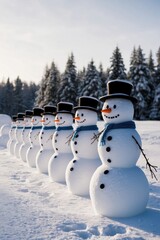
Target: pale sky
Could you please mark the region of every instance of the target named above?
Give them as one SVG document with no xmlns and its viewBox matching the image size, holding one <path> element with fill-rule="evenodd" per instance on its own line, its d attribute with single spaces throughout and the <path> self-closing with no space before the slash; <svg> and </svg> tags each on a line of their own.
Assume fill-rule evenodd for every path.
<svg viewBox="0 0 160 240">
<path fill-rule="evenodd" d="M 85 66 L 93 59 L 97 67 L 102 63 L 105 70 L 110 64 L 110 59 L 117 44 L 120 49 L 127 70 L 129 66 L 130 56 L 134 46 L 138 47 L 140 44 L 147 58 L 151 49 L 155 60 L 156 58 L 155 54 L 160 46 L 160 0 L 0 0 L 0 81 L 9 77 L 12 81 L 19 75 L 23 81 L 39 83 L 42 77 L 46 64 L 50 65 L 53 59 L 61 72 L 63 72 L 69 55 L 73 52 L 75 59 L 77 70 L 81 69 Z"/>
</svg>

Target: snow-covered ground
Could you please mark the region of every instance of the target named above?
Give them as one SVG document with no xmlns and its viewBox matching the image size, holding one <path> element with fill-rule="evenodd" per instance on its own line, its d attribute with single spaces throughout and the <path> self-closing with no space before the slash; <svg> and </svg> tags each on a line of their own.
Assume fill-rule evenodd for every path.
<svg viewBox="0 0 160 240">
<path fill-rule="evenodd" d="M 34 239 L 39 240 L 47 239 L 64 240 L 94 239 L 107 240 L 141 240 L 160 239 L 160 173 L 159 169 L 160 163 L 160 121 L 136 121 L 137 129 L 141 136 L 144 150 L 151 163 L 158 166 L 158 170 L 157 175 L 158 181 L 151 178 L 149 170 L 145 168 L 145 160 L 141 154 L 138 164 L 144 171 L 150 183 L 150 196 L 147 209 L 143 214 L 132 218 L 118 219 L 110 219 L 106 217 L 95 216 L 89 199 L 71 195 L 68 191 L 65 185 L 49 182 L 49 176 L 37 173 L 35 169 L 30 168 L 20 160 L 10 156 L 6 149 L 0 149 L 0 240 L 8 240 L 30 240 Z M 102 124 L 98 124 L 102 127 Z"/>
</svg>

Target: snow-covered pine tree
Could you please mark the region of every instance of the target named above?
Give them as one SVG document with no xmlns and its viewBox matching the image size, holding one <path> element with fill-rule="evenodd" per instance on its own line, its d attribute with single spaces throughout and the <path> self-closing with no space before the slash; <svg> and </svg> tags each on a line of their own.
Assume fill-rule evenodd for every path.
<svg viewBox="0 0 160 240">
<path fill-rule="evenodd" d="M 44 76 L 43 76 L 39 86 L 39 88 L 36 93 L 35 106 L 43 107 L 44 105 L 45 90 L 46 90 L 48 80 L 50 72 L 50 68 L 49 70 L 48 66 L 46 66 Z"/>
<path fill-rule="evenodd" d="M 53 61 L 51 64 L 51 65 L 49 74 L 48 79 L 46 86 L 44 97 L 44 105 L 46 105 L 51 103 L 55 105 L 57 104 L 58 100 L 58 93 L 60 85 L 60 73 L 57 67 Z"/>
<path fill-rule="evenodd" d="M 135 118 L 138 119 L 144 120 L 149 118 L 150 110 L 151 110 L 151 106 L 153 99 L 153 86 L 151 80 L 151 75 L 148 67 L 146 63 L 146 59 L 145 58 L 142 50 L 140 46 L 139 47 L 136 52 L 136 56 L 134 52 L 134 59 L 132 54 L 132 64 L 130 67 L 130 72 L 129 74 L 131 82 L 132 80 L 133 86 L 133 95 L 138 99 L 138 103 L 135 106 Z"/>
<path fill-rule="evenodd" d="M 3 92 L 3 97 L 2 101 L 3 105 L 3 113 L 10 114 L 12 114 L 10 115 L 14 114 L 14 107 L 13 105 L 15 104 L 13 90 L 14 92 L 14 87 L 12 81 L 11 83 L 9 78 L 8 77 L 6 84 L 4 85 Z"/>
<path fill-rule="evenodd" d="M 155 72 L 155 93 L 153 102 L 150 114 L 150 119 L 159 120 L 160 120 L 160 49 L 159 47 L 157 54 L 156 53 L 157 60 L 157 64 Z"/>
<path fill-rule="evenodd" d="M 24 110 L 23 99 L 22 88 L 23 90 L 23 84 L 20 78 L 19 79 L 19 75 L 16 80 L 14 82 L 14 102 L 13 100 L 14 104 L 13 106 L 14 112 L 14 114 L 18 114 L 16 113 L 21 112 Z"/>
<path fill-rule="evenodd" d="M 87 96 L 99 98 L 101 96 L 102 96 L 101 79 L 99 73 L 96 68 L 92 59 L 91 61 L 88 65 L 84 79 L 83 85 L 82 87 L 81 96 Z"/>
<path fill-rule="evenodd" d="M 78 100 L 81 95 L 83 85 L 84 81 L 84 78 L 86 73 L 86 69 L 84 67 L 83 70 L 78 71 L 77 76 L 77 85 L 78 85 L 77 89 L 78 89 L 77 93 L 77 97 L 76 101 L 78 104 Z"/>
<path fill-rule="evenodd" d="M 37 92 L 38 86 L 34 83 L 32 82 L 28 84 L 25 81 L 23 84 L 23 92 L 22 90 L 23 100 L 24 110 L 33 110 L 31 109 L 35 106 L 34 105 L 36 94 L 36 90 Z"/>
<path fill-rule="evenodd" d="M 156 85 L 156 75 L 155 77 L 156 73 L 155 66 L 153 58 L 152 51 L 150 51 L 149 56 L 147 63 L 148 67 L 149 68 L 152 79 L 152 83 L 155 88 Z"/>
<path fill-rule="evenodd" d="M 107 74 L 104 72 L 102 64 L 100 64 L 99 67 L 99 74 L 101 81 L 102 96 L 107 94 Z"/>
<path fill-rule="evenodd" d="M 60 87 L 58 94 L 59 95 L 58 97 L 59 101 L 65 101 L 73 103 L 74 105 L 76 104 L 77 92 L 78 88 L 77 81 L 77 75 L 75 63 L 73 53 L 69 57 L 66 66 L 66 68 L 64 74 L 62 76 Z"/>
<path fill-rule="evenodd" d="M 113 53 L 112 57 L 111 58 L 111 63 L 109 75 L 108 79 L 110 80 L 121 79 L 127 79 L 127 76 L 125 71 L 126 71 L 122 56 L 120 51 L 118 47 L 119 46 L 117 46 Z"/>
</svg>

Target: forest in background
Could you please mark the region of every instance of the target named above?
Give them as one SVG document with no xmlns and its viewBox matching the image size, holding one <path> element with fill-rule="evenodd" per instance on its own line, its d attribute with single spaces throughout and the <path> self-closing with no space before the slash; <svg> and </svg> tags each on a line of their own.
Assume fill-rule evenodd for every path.
<svg viewBox="0 0 160 240">
<path fill-rule="evenodd" d="M 87 67 L 85 67 L 81 70 L 77 70 L 75 59 L 73 53 L 68 57 L 64 73 L 60 72 L 53 60 L 50 66 L 45 67 L 44 74 L 39 84 L 37 85 L 33 82 L 29 83 L 23 82 L 18 76 L 16 80 L 12 81 L 9 78 L 5 81 L 4 79 L 0 84 L 0 113 L 3 113 L 11 115 L 17 114 L 19 112 L 23 112 L 36 106 L 42 107 L 48 104 L 56 105 L 60 101 L 66 101 L 71 102 L 76 106 L 78 103 L 78 98 L 81 96 L 90 96 L 98 98 L 106 94 L 107 94 L 107 83 L 109 80 L 122 79 L 127 79 L 131 81 L 133 85 L 132 95 L 138 99 L 138 102 L 135 106 L 135 114 L 134 118 L 138 120 L 160 120 L 160 47 L 156 54 L 156 63 L 153 58 L 152 52 L 151 50 L 147 59 L 141 47 L 135 48 L 134 46 L 130 59 L 129 71 L 127 73 L 121 52 L 118 45 L 113 52 L 113 54 L 110 60 L 111 64 L 105 71 L 101 63 L 97 69 L 92 58 Z"/>
</svg>

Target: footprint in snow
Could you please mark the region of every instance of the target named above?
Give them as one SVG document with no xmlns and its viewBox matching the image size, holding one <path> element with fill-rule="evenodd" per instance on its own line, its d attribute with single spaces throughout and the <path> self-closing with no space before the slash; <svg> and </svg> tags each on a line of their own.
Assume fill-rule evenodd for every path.
<svg viewBox="0 0 160 240">
<path fill-rule="evenodd" d="M 99 229 L 100 235 L 103 236 L 115 236 L 117 234 L 124 234 L 126 233 L 126 229 L 124 227 L 111 224 L 110 224 L 105 227 Z"/>
</svg>

